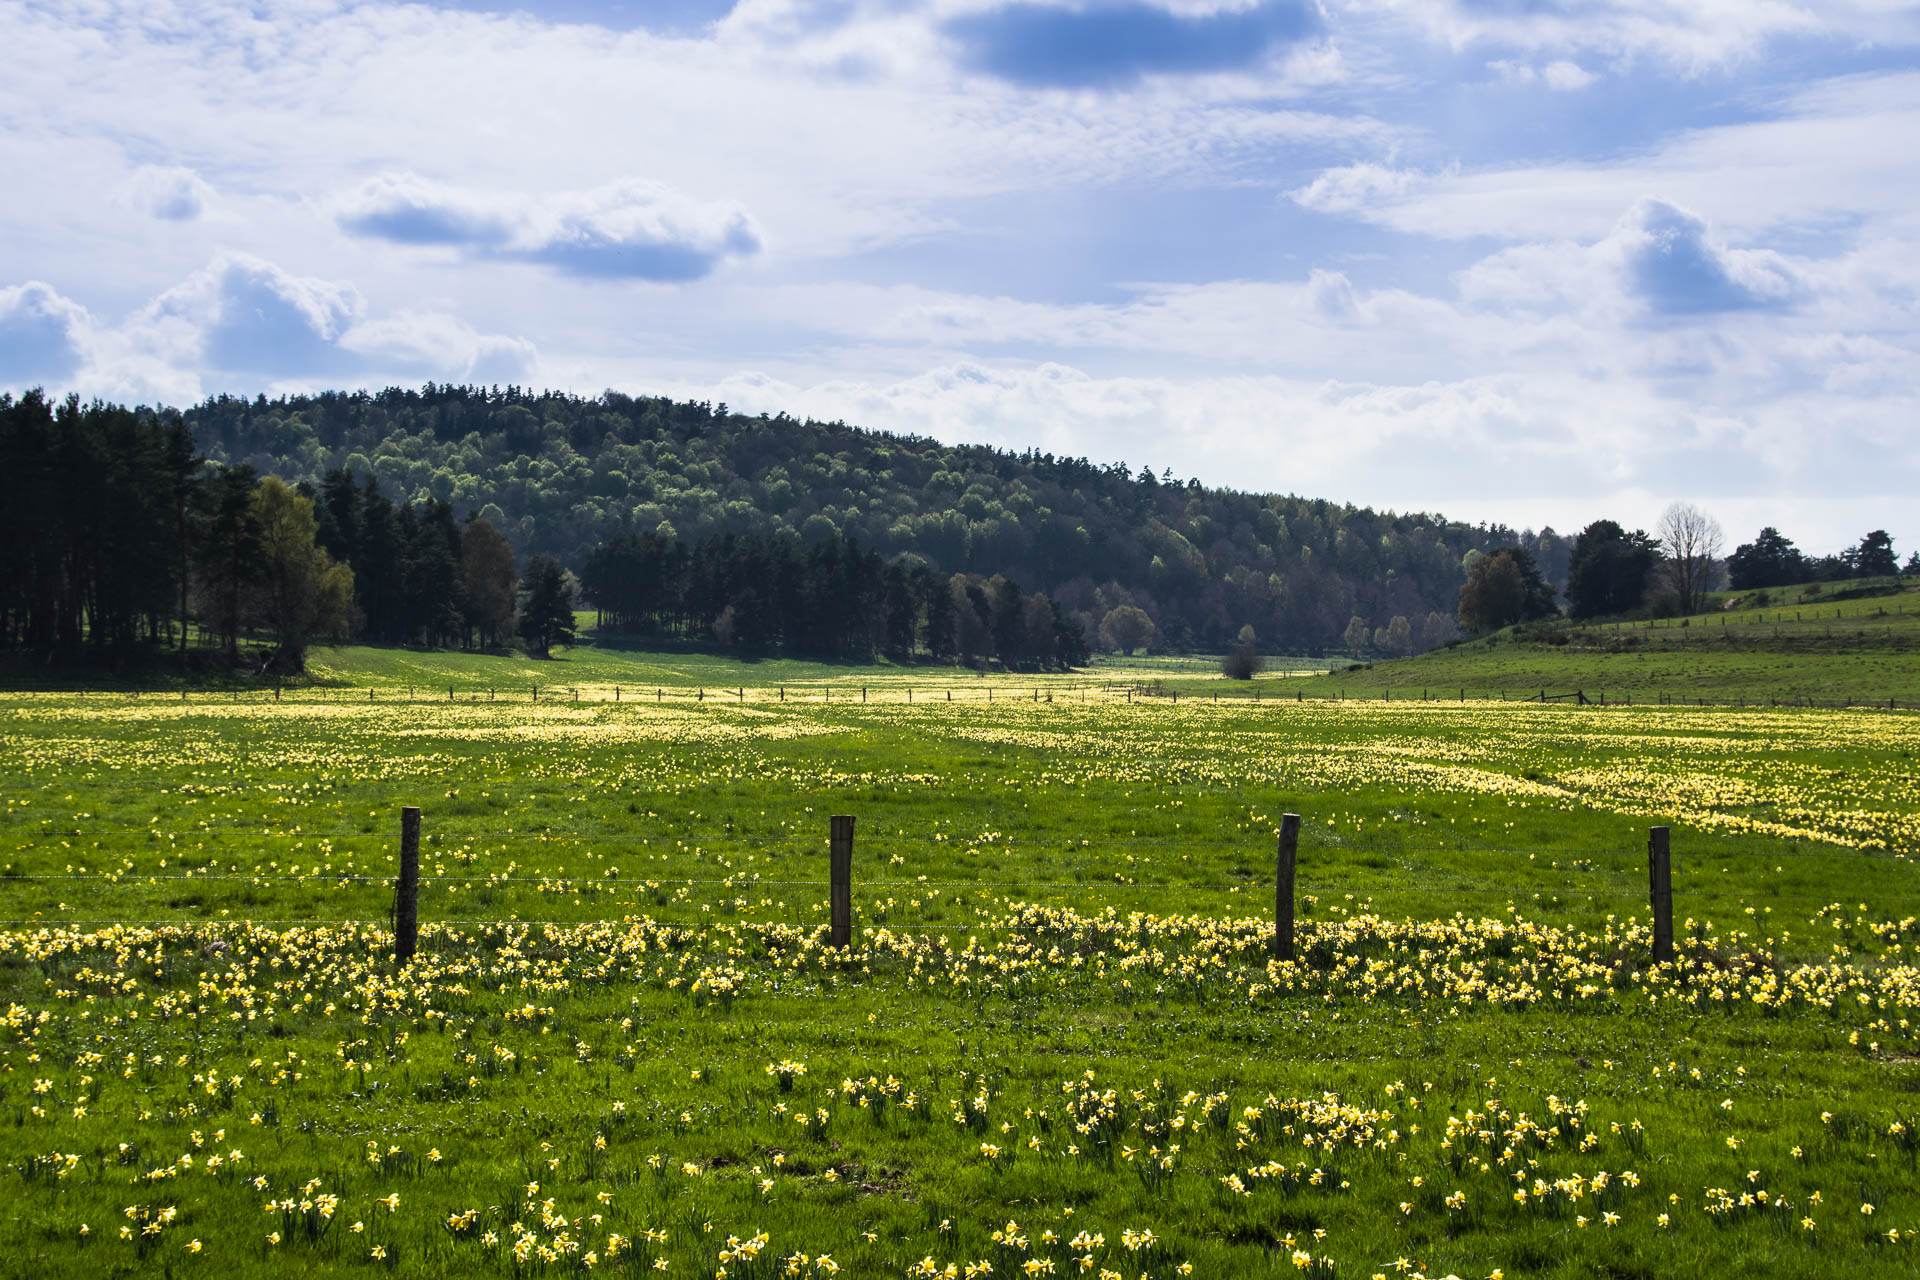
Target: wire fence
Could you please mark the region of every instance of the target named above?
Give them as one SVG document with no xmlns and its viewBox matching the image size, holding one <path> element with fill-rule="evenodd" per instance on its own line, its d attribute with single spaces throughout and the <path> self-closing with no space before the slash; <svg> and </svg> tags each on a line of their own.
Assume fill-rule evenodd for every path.
<svg viewBox="0 0 1920 1280">
<path fill-rule="evenodd" d="M 91 699 L 201 706 L 496 705 L 621 707 L 638 711 L 670 705 L 700 709 L 776 705 L 960 707 L 977 706 L 1078 706 L 1095 705 L 1268 707 L 1276 710 L 1300 704 L 1419 703 L 1434 707 L 1473 705 L 1570 704 L 1591 708 L 1630 707 L 1915 710 L 1920 699 L 1854 693 L 1843 697 L 1777 689 L 1765 697 L 1667 689 L 1645 684 L 1526 690 L 1509 687 L 1370 684 L 1362 677 L 1344 674 L 1335 688 L 1270 688 L 1327 672 L 1287 670 L 1254 681 L 1223 684 L 1214 677 L 1187 675 L 1094 683 L 1015 684 L 1002 675 L 986 685 L 816 682 L 749 686 L 642 686 L 588 681 L 577 685 L 447 685 L 444 698 L 436 686 L 313 686 L 167 690 L 142 687 L 7 691 L 0 697 L 33 700 Z M 1221 687 L 1194 689 L 1195 679 Z M 1920 630 L 1907 639 L 1920 646 Z"/>
<path fill-rule="evenodd" d="M 857 882 L 852 874 L 853 819 L 839 816 L 829 824 L 827 878 L 798 878 L 738 872 L 725 876 L 595 875 L 421 872 L 419 809 L 404 809 L 397 872 L 238 870 L 15 872 L 0 875 L 0 889 L 74 885 L 93 897 L 115 889 L 180 891 L 210 885 L 392 892 L 394 901 L 383 917 L 288 915 L 215 920 L 204 914 L 142 918 L 99 915 L 0 919 L 6 928 L 269 926 L 392 927 L 397 958 L 404 960 L 418 943 L 420 890 L 446 890 L 449 908 L 463 891 L 634 895 L 622 920 L 666 928 L 791 927 L 794 922 L 742 918 L 732 909 L 746 893 L 799 891 L 816 905 L 825 892 L 830 946 L 851 946 L 854 894 L 1002 894 L 1004 907 L 1018 907 L 1011 894 L 1036 895 L 1035 907 L 1072 899 L 1112 906 L 1142 897 L 1200 897 L 1238 896 L 1254 914 L 1272 891 L 1276 954 L 1291 959 L 1296 907 L 1329 898 L 1362 906 L 1412 899 L 1427 907 L 1465 901 L 1519 905 L 1645 904 L 1654 923 L 1655 955 L 1672 956 L 1672 915 L 1676 897 L 1665 826 L 1650 829 L 1647 851 L 1570 849 L 1553 846 L 1350 844 L 1334 836 L 1307 851 L 1322 866 L 1341 855 L 1391 852 L 1402 860 L 1398 867 L 1358 866 L 1355 879 L 1297 878 L 1300 819 L 1284 816 L 1271 880 L 1242 865 L 1228 870 L 1233 879 L 1139 879 L 1116 870 L 1112 879 L 899 877 L 886 874 Z M 1825 911 L 1866 895 L 1880 913 L 1920 903 L 1920 874 L 1906 876 L 1913 862 L 1901 851 L 1705 849 L 1681 857 L 1681 902 L 1694 908 L 1720 912 L 1729 903 L 1750 911 L 1817 904 Z M 1703 874 L 1757 858 L 1887 863 L 1900 873 L 1900 882 L 1846 895 L 1694 883 Z M 1152 847 L 1167 854 L 1243 849 L 1264 835 L 1209 840 L 1179 834 L 1117 839 L 932 837 L 895 831 L 863 839 L 863 847 L 956 852 L 985 845 L 997 853 Z M 577 845 L 672 844 L 678 852 L 708 844 L 784 845 L 817 855 L 822 841 L 803 833 L 675 832 L 644 836 L 481 828 L 447 833 L 459 839 Z M 322 833 L 233 828 L 73 828 L 63 831 L 9 829 L 29 840 L 131 836 L 173 839 L 225 835 L 252 840 L 264 834 L 320 840 Z M 1020 922 L 990 919 L 894 925 L 870 915 L 865 927 L 895 934 L 947 935 L 1021 928 Z M 581 927 L 618 923 L 597 918 L 478 918 L 432 917 L 434 925 L 483 928 Z M 1455 875 L 1422 860 L 1463 856 L 1498 858 L 1517 882 L 1497 885 Z M 1646 856 L 1641 874 L 1597 865 L 1602 861 Z M 390 844 L 389 834 L 355 831 L 340 835 Z M 694 889 L 721 894 L 717 903 L 683 896 Z M 1425 876 L 1416 883 L 1395 882 L 1382 871 Z M 202 913 L 219 908 L 218 900 L 191 902 Z M 815 913 L 800 918 L 801 928 L 819 929 Z"/>
</svg>

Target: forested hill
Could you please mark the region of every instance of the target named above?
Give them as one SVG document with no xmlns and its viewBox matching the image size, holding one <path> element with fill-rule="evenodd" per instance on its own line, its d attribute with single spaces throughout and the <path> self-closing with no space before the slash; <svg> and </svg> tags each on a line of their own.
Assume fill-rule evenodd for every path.
<svg viewBox="0 0 1920 1280">
<path fill-rule="evenodd" d="M 1466 553 L 1519 544 L 1533 551 L 1549 580 L 1564 581 L 1569 541 L 1555 535 L 1446 522 L 1438 516 L 1385 514 L 1328 501 L 1212 489 L 1142 467 L 966 446 L 787 417 L 731 414 L 726 406 L 609 394 L 594 398 L 431 384 L 422 389 L 249 399 L 220 397 L 184 411 L 185 421 L 208 456 L 321 487 L 329 470 L 374 477 L 390 499 L 450 503 L 457 519 L 478 512 L 504 531 L 521 557 L 541 551 L 578 570 L 595 547 L 621 534 L 672 533 L 692 545 L 713 534 L 793 534 L 810 543 L 838 532 L 887 557 L 918 556 L 939 573 L 999 574 L 1049 596 L 1094 635 L 1108 610 L 1129 602 L 1146 610 L 1167 645 L 1222 648 L 1250 624 L 1263 650 L 1341 647 L 1356 618 L 1407 647 L 1427 647 L 1451 636 Z"/>
</svg>

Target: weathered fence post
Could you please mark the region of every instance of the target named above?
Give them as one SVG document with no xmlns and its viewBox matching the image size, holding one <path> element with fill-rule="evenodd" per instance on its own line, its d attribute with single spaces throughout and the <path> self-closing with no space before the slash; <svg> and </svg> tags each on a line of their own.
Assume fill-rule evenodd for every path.
<svg viewBox="0 0 1920 1280">
<path fill-rule="evenodd" d="M 835 815 L 830 820 L 830 946 L 843 949 L 849 947 L 851 940 L 851 865 L 854 831 L 854 818 L 849 815 Z"/>
<path fill-rule="evenodd" d="M 1275 915 L 1275 953 L 1278 960 L 1289 961 L 1295 960 L 1295 876 L 1300 816 L 1288 813 L 1283 815 L 1277 850 Z"/>
<path fill-rule="evenodd" d="M 419 845 L 421 810 L 415 806 L 406 806 L 401 810 L 402 824 L 399 874 L 395 902 L 395 930 L 394 953 L 396 964 L 404 965 L 414 956 L 417 946 L 418 923 Z"/>
<path fill-rule="evenodd" d="M 1665 825 L 1650 828 L 1649 843 L 1650 898 L 1653 917 L 1653 959 L 1655 963 L 1671 963 L 1674 958 L 1672 918 L 1672 892 L 1670 868 L 1670 829 Z"/>
</svg>

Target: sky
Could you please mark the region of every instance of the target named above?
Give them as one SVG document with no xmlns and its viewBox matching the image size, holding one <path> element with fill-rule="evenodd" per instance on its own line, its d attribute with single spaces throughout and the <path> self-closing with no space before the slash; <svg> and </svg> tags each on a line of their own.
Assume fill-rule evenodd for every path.
<svg viewBox="0 0 1920 1280">
<path fill-rule="evenodd" d="M 209 396 L 449 381 L 688 397 L 966 442 L 1116 461 L 1222 485 L 1571 532 L 1600 517 L 1650 529 L 1669 501 L 1691 501 L 1721 521 L 1730 548 L 1769 523 L 1817 554 L 1886 528 L 1904 560 L 1920 534 L 1920 5 L 1873 0 L 682 0 L 549 4 L 1 0 L 0 386 L 178 406 Z"/>
</svg>

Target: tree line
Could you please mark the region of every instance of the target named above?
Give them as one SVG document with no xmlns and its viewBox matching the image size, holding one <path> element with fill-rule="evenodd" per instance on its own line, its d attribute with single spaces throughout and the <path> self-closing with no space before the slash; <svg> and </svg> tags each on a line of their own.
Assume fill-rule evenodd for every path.
<svg viewBox="0 0 1920 1280">
<path fill-rule="evenodd" d="M 0 395 L 0 646 L 42 655 L 170 648 L 237 661 L 244 631 L 281 635 L 260 662 L 295 670 L 314 636 L 358 636 L 381 643 L 489 648 L 520 640 L 539 653 L 571 638 L 573 608 L 585 598 L 611 630 L 739 650 L 850 658 L 880 653 L 1039 667 L 1068 662 L 1085 647 L 1234 649 L 1301 652 L 1408 653 L 1560 610 L 1582 617 L 1695 608 L 1724 573 L 1736 589 L 1895 571 L 1891 538 L 1878 530 L 1838 557 L 1808 558 L 1772 528 L 1723 558 L 1718 527 L 1699 515 L 1651 534 L 1599 520 L 1575 537 L 1210 487 L 1144 467 L 965 446 L 693 402 L 607 394 L 594 398 L 431 384 L 420 390 L 212 399 L 184 411 Z M 835 591 L 853 622 L 827 618 Z"/>
<path fill-rule="evenodd" d="M 1808 557 L 1773 527 L 1763 528 L 1755 539 L 1722 557 L 1724 535 L 1718 523 L 1691 503 L 1671 503 L 1652 534 L 1603 519 L 1590 524 L 1575 537 L 1569 558 L 1565 612 L 1576 620 L 1630 615 L 1673 616 L 1700 612 L 1723 580 L 1735 591 L 1750 591 L 1812 582 L 1920 574 L 1920 552 L 1911 554 L 1903 570 L 1886 530 L 1874 530 L 1839 555 Z M 1559 614 L 1555 592 L 1525 548 L 1512 547 L 1469 558 L 1467 578 L 1460 591 L 1459 617 L 1463 628 L 1479 633 Z"/>
<path fill-rule="evenodd" d="M 715 645 L 753 657 L 777 652 L 826 660 L 861 660 L 881 653 L 901 662 L 922 657 L 973 664 L 996 660 L 1011 669 L 1056 669 L 1083 664 L 1091 655 L 1081 626 L 1044 593 L 1029 594 L 1004 575 L 940 575 L 923 562 L 899 556 L 890 561 L 837 533 L 805 545 L 797 537 L 725 534 L 693 544 L 652 532 L 620 535 L 588 553 L 579 580 L 603 633 Z"/>
<path fill-rule="evenodd" d="M 723 536 L 792 539 L 805 548 L 837 536 L 890 562 L 903 558 L 941 577 L 1005 578 L 1050 598 L 1096 643 L 1116 609 L 1138 610 L 1152 625 L 1145 644 L 1174 649 L 1225 650 L 1249 624 L 1269 651 L 1320 653 L 1345 648 L 1353 617 L 1384 639 L 1403 617 L 1409 644 L 1422 648 L 1456 636 L 1455 611 L 1469 556 L 1515 545 L 1532 555 L 1550 584 L 1564 585 L 1572 539 L 1552 532 L 1467 524 L 1424 513 L 1399 514 L 1290 495 L 1245 493 L 1178 479 L 1167 468 L 966 446 L 777 414 L 742 415 L 721 404 L 609 393 L 587 398 L 526 389 L 428 385 L 419 389 L 207 400 L 180 415 L 206 455 L 322 488 L 330 470 L 375 483 L 397 506 L 448 503 L 456 523 L 477 512 L 523 555 L 545 554 L 578 572 L 598 546 L 652 534 L 693 547 Z"/>
<path fill-rule="evenodd" d="M 503 644 L 515 630 L 539 651 L 571 631 L 572 582 L 550 558 L 534 557 L 522 583 L 508 539 L 477 514 L 456 525 L 448 503 L 395 504 L 372 485 L 333 472 L 319 489 L 258 473 L 249 463 L 213 463 L 201 455 L 181 414 L 67 400 L 56 405 L 32 390 L 19 398 L 0 396 L 0 647 L 45 661 L 76 656 L 118 664 L 161 650 L 210 664 L 242 665 L 242 639 L 261 639 L 245 659 L 262 672 L 299 673 L 313 641 L 363 635 L 383 642 L 476 647 Z"/>
</svg>

